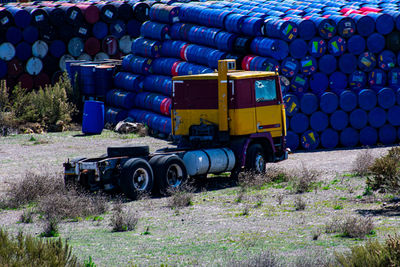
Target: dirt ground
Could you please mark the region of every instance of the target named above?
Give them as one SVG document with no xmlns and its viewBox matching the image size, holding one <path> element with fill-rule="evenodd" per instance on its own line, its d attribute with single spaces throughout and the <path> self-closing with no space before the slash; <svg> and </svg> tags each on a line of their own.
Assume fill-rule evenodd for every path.
<svg viewBox="0 0 400 267">
<path fill-rule="evenodd" d="M 246 193 L 242 202 L 236 203 L 240 188 L 229 185 L 206 189 L 194 194 L 193 205 L 178 211 L 168 207 L 168 198 L 159 198 L 136 201 L 127 203 L 126 207 L 135 211 L 141 219 L 135 232 L 111 233 L 109 223 L 109 214 L 104 214 L 104 220 L 100 222 L 93 222 L 86 220 L 79 222 L 64 222 L 61 227 L 61 237 L 68 239 L 78 257 L 85 261 L 90 255 L 98 266 L 157 265 L 163 264 L 178 265 L 215 265 L 228 266 L 229 260 L 246 258 L 266 250 L 271 250 L 285 263 L 293 263 L 296 258 L 317 253 L 331 255 L 337 250 L 346 250 L 349 246 L 365 242 L 365 240 L 355 240 L 322 233 L 318 241 L 313 241 L 311 237 L 316 231 L 323 231 L 324 226 L 333 216 L 372 215 L 376 226 L 376 238 L 383 240 L 387 234 L 397 233 L 400 220 L 398 215 L 379 214 L 373 211 L 380 210 L 382 203 L 360 198 L 365 188 L 364 178 L 350 176 L 354 161 L 362 149 L 341 149 L 331 151 L 297 152 L 289 155 L 289 159 L 276 164 L 281 167 L 294 172 L 303 166 L 320 172 L 320 189 L 300 195 L 308 205 L 304 211 L 295 211 L 294 201 L 298 196 L 283 186 L 270 186 Z M 129 144 L 148 144 L 152 151 L 165 146 L 173 146 L 166 141 L 149 137 L 139 138 L 133 135 L 121 135 L 106 131 L 101 136 L 80 136 L 78 132 L 71 132 L 41 135 L 19 135 L 0 138 L 0 192 L 6 192 L 9 183 L 21 178 L 27 171 L 50 172 L 63 172 L 62 164 L 66 159 L 81 156 L 93 157 L 105 153 L 107 146 Z M 18 224 L 18 219 L 23 210 L 0 211 L 0 225 L 11 232 L 22 231 L 34 234 L 40 233 L 40 224 Z M 374 156 L 382 155 L 391 147 L 377 147 L 369 149 Z M 282 203 L 277 203 L 277 195 L 284 195 Z M 249 209 L 248 215 L 243 216 L 243 209 Z M 150 228 L 148 236 L 142 233 Z"/>
</svg>

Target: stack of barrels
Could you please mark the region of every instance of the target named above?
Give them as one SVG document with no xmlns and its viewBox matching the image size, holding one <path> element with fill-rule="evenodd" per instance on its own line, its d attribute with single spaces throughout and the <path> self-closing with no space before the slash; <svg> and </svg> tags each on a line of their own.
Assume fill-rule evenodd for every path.
<svg viewBox="0 0 400 267">
<path fill-rule="evenodd" d="M 0 79 L 6 79 L 8 87 L 13 88 L 17 83 L 21 83 L 22 87 L 29 89 L 36 88 L 57 81 L 62 72 L 66 70 L 65 61 L 74 59 L 85 60 L 93 60 L 97 61 L 112 58 L 120 59 L 122 56 L 131 52 L 132 39 L 139 36 L 142 23 L 147 20 L 150 7 L 149 3 L 136 1 L 90 2 L 82 2 L 74 3 L 51 1 L 41 2 L 11 3 L 0 5 Z"/>
<path fill-rule="evenodd" d="M 217 67 L 217 60 L 225 58 L 235 58 L 243 70 L 278 70 L 281 76 L 281 84 L 285 97 L 288 127 L 287 145 L 293 150 L 322 148 L 349 147 L 361 145 L 392 144 L 398 142 L 400 135 L 400 54 L 400 6 L 395 2 L 386 2 L 310 1 L 289 1 L 239 0 L 232 2 L 219 1 L 215 2 L 157 4 L 150 8 L 150 20 L 142 25 L 141 36 L 133 41 L 131 58 L 136 67 L 130 70 L 144 79 L 139 84 L 139 90 L 162 91 L 170 85 L 170 76 L 210 72 Z"/>
</svg>

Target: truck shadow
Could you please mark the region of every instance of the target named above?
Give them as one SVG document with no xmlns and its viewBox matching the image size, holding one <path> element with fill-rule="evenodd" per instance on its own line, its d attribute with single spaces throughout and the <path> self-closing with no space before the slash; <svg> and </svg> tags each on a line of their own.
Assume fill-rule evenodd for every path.
<svg viewBox="0 0 400 267">
<path fill-rule="evenodd" d="M 400 216 L 400 203 L 396 202 L 390 202 L 383 206 L 379 209 L 360 209 L 355 211 L 358 213 L 364 216 L 380 216 L 389 217 Z"/>
<path fill-rule="evenodd" d="M 194 180 L 193 184 L 191 185 L 193 186 L 195 190 L 194 192 L 201 192 L 205 190 L 208 191 L 213 191 L 231 188 L 238 186 L 237 180 L 231 178 L 226 176 L 216 176 L 214 177 L 210 177 L 203 179 Z"/>
</svg>

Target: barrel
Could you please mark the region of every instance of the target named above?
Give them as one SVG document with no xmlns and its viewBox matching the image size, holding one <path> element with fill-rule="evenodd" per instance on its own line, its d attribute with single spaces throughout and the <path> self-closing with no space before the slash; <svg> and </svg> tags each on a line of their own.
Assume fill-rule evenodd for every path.
<svg viewBox="0 0 400 267">
<path fill-rule="evenodd" d="M 264 21 L 262 18 L 254 17 L 245 17 L 242 25 L 240 31 L 241 29 L 241 33 L 242 33 L 249 36 L 260 36 L 264 35 L 265 31 L 264 26 Z"/>
<path fill-rule="evenodd" d="M 337 111 L 333 112 L 329 119 L 330 119 L 330 124 L 334 130 L 336 130 L 340 131 L 344 129 L 348 126 L 348 116 L 346 112 L 342 110 L 335 110 Z"/>
<path fill-rule="evenodd" d="M 113 107 L 107 107 L 105 115 L 105 121 L 114 125 L 128 117 L 128 111 L 126 110 Z"/>
<path fill-rule="evenodd" d="M 115 67 L 111 65 L 99 65 L 95 66 L 94 74 L 95 88 L 95 95 L 98 96 L 103 97 L 105 96 L 107 91 L 111 89 L 113 85 L 113 75 Z"/>
<path fill-rule="evenodd" d="M 97 3 L 96 5 L 100 12 L 100 17 L 104 22 L 109 24 L 113 22 L 117 19 L 118 13 L 117 8 L 111 4 L 106 3 L 104 2 L 100 2 L 102 3 Z"/>
<path fill-rule="evenodd" d="M 30 57 L 32 58 L 29 58 L 26 64 L 25 68 L 27 73 L 31 75 L 35 75 L 39 74 L 42 70 L 43 68 L 43 64 L 40 58 L 34 57 Z"/>
<path fill-rule="evenodd" d="M 110 36 L 105 37 L 102 41 L 101 45 L 102 49 L 102 51 L 111 56 L 116 55 L 118 51 L 118 43 L 117 39 L 113 36 L 110 35 Z"/>
<path fill-rule="evenodd" d="M 183 34 L 182 39 L 187 40 L 193 43 L 205 45 L 211 47 L 216 47 L 216 42 L 215 38 L 217 34 L 221 31 L 221 29 L 215 28 L 210 28 L 202 26 L 197 26 L 193 25 L 187 27 L 188 31 L 184 33 L 183 29 L 186 29 L 186 27 L 182 27 L 182 33 L 180 34 Z"/>
<path fill-rule="evenodd" d="M 78 37 L 73 37 L 68 43 L 68 51 L 72 56 L 77 57 L 83 52 L 84 48 L 84 43 L 82 39 Z"/>
<path fill-rule="evenodd" d="M 244 23 L 246 17 L 247 19 L 247 16 L 239 14 L 231 13 L 232 14 L 228 14 L 224 20 L 224 27 L 228 32 L 237 33 L 239 34 L 242 33 L 242 26 Z"/>
<path fill-rule="evenodd" d="M 386 48 L 391 51 L 396 52 L 398 52 L 400 49 L 400 33 L 397 31 L 393 31 L 395 32 L 392 32 L 386 36 Z"/>
<path fill-rule="evenodd" d="M 226 51 L 228 52 L 233 51 L 233 47 L 237 36 L 236 34 L 228 33 L 229 32 L 220 31 L 215 37 L 215 41 L 216 47 L 220 50 Z M 256 38 L 260 38 L 262 37 L 258 37 Z M 262 55 L 264 54 L 259 54 Z"/>
<path fill-rule="evenodd" d="M 381 127 L 386 123 L 387 119 L 387 115 L 385 110 L 379 107 L 376 107 L 369 111 L 368 116 L 368 121 L 371 126 L 375 128 L 377 128 Z"/>
<path fill-rule="evenodd" d="M 174 6 L 170 6 L 162 4 L 158 4 L 150 7 L 149 14 L 151 20 L 171 24 L 179 21 L 179 7 Z"/>
<path fill-rule="evenodd" d="M 358 131 L 353 128 L 349 127 L 347 127 L 340 132 L 340 142 L 343 146 L 348 147 L 352 147 L 356 146 L 359 142 L 359 135 Z"/>
<path fill-rule="evenodd" d="M 356 109 L 352 111 L 349 116 L 349 121 L 351 126 L 356 129 L 361 129 L 365 127 L 367 125 L 368 121 L 368 115 L 366 111 L 362 109 Z"/>
<path fill-rule="evenodd" d="M 308 50 L 308 46 L 306 42 L 302 39 L 294 39 L 289 45 L 289 50 L 290 54 L 293 58 L 300 59 L 304 58 L 306 55 Z"/>
<path fill-rule="evenodd" d="M 310 76 L 311 75 L 317 71 L 318 65 L 317 61 L 314 57 L 310 56 L 306 56 L 300 60 L 300 73 L 306 76 Z M 291 43 L 292 45 L 295 41 Z"/>
<path fill-rule="evenodd" d="M 15 57 L 20 60 L 23 61 L 25 61 L 29 59 L 32 55 L 32 46 L 25 42 L 22 42 L 18 44 L 15 49 Z"/>
<path fill-rule="evenodd" d="M 112 2 L 111 4 L 117 8 L 118 16 L 121 19 L 126 21 L 132 18 L 133 17 L 133 13 L 132 4 L 129 3 L 116 1 L 117 2 Z"/>
<path fill-rule="evenodd" d="M 18 81 L 16 82 L 21 84 L 21 88 L 26 88 L 24 89 L 31 90 L 33 87 L 33 80 L 32 76 L 27 73 L 24 73 L 20 75 L 17 80 Z"/>
<path fill-rule="evenodd" d="M 331 19 L 317 16 L 311 16 L 309 19 L 315 23 L 317 31 L 321 37 L 325 39 L 329 39 L 333 37 L 336 33 L 337 31 L 337 27 L 335 21 Z"/>
<path fill-rule="evenodd" d="M 76 6 L 80 9 L 87 23 L 91 24 L 95 24 L 99 20 L 100 16 L 100 12 L 97 6 L 94 5 L 89 3 L 82 3 L 82 2 Z"/>
<path fill-rule="evenodd" d="M 334 72 L 335 71 L 337 67 L 337 63 L 336 59 L 333 55 L 327 54 L 325 54 L 320 58 L 318 62 L 319 70 L 324 73 L 326 74 L 330 74 Z"/>
<path fill-rule="evenodd" d="M 388 71 L 396 66 L 396 56 L 393 52 L 388 50 L 384 50 L 383 52 L 379 54 L 378 59 L 378 64 L 379 68 L 384 69 L 382 70 Z"/>
<path fill-rule="evenodd" d="M 331 92 L 324 92 L 320 97 L 320 109 L 324 112 L 328 114 L 330 114 L 336 111 L 339 105 L 339 99 L 337 95 Z"/>
<path fill-rule="evenodd" d="M 128 33 L 131 37 L 135 38 L 140 36 L 140 32 L 141 22 L 134 19 L 132 19 L 128 21 L 126 25 L 127 31 L 127 35 Z"/>
<path fill-rule="evenodd" d="M 84 21 L 84 17 L 80 8 L 71 3 L 61 3 L 63 4 L 59 7 L 64 10 L 66 17 L 66 22 L 71 25 L 75 26 L 79 25 Z"/>
<path fill-rule="evenodd" d="M 171 77 L 167 76 L 157 75 L 148 75 L 144 78 L 143 85 L 144 89 L 149 90 L 147 91 L 157 92 L 167 96 L 171 96 L 172 94 L 172 82 Z"/>
<path fill-rule="evenodd" d="M 108 25 L 100 20 L 93 25 L 92 32 L 95 38 L 99 39 L 103 39 L 104 38 L 108 35 Z"/>
<path fill-rule="evenodd" d="M 45 28 L 49 26 L 49 18 L 47 13 L 45 10 L 32 5 L 33 6 L 26 6 L 24 9 L 30 12 L 31 18 L 31 24 L 40 28 Z"/>
<path fill-rule="evenodd" d="M 346 74 L 342 72 L 338 71 L 336 71 L 329 76 L 329 86 L 333 92 L 339 94 L 344 90 L 347 88 L 348 80 Z"/>
<path fill-rule="evenodd" d="M 85 134 L 101 134 L 102 130 L 104 126 L 104 102 L 89 100 L 84 102 L 84 106 L 82 124 L 82 132 Z"/>
<path fill-rule="evenodd" d="M 347 112 L 351 112 L 353 110 L 357 107 L 357 95 L 353 92 L 349 90 L 344 90 L 339 96 L 339 105 L 342 110 Z"/>
<path fill-rule="evenodd" d="M 349 85 L 352 90 L 356 92 L 358 92 L 366 85 L 367 81 L 367 76 L 363 71 L 357 70 L 355 71 L 349 75 Z"/>
<path fill-rule="evenodd" d="M 369 89 L 362 89 L 358 94 L 358 100 L 359 106 L 363 109 L 367 111 L 371 110 L 376 107 L 377 102 L 377 98 L 376 94 L 373 90 Z"/>
<path fill-rule="evenodd" d="M 169 25 L 167 24 L 150 21 L 146 21 L 146 22 L 142 24 L 140 31 L 142 36 L 146 38 L 158 40 L 162 41 L 170 38 L 168 34 L 169 30 Z"/>
<path fill-rule="evenodd" d="M 315 111 L 317 112 L 312 113 L 310 117 L 310 128 L 318 132 L 322 132 L 323 131 L 328 127 L 329 123 L 328 115 L 326 113 L 319 111 Z"/>
<path fill-rule="evenodd" d="M 328 52 L 334 56 L 339 56 L 343 55 L 346 50 L 347 47 L 345 39 L 339 36 L 335 36 L 330 39 L 329 40 L 327 45 L 328 51 Z"/>
<path fill-rule="evenodd" d="M 321 145 L 323 148 L 332 149 L 336 147 L 338 145 L 339 141 L 339 136 L 338 132 L 330 128 L 326 128 L 321 134 L 320 137 Z"/>
<path fill-rule="evenodd" d="M 370 72 L 375 68 L 376 64 L 376 59 L 373 53 L 366 51 L 359 56 L 358 61 L 358 66 L 360 69 L 361 70 L 366 72 Z"/>
<path fill-rule="evenodd" d="M 124 69 L 124 70 L 132 72 L 138 74 L 143 74 L 145 75 L 150 73 L 153 60 L 151 59 L 133 55 L 127 55 L 123 60 L 122 65 Z"/>
<path fill-rule="evenodd" d="M 155 58 L 160 56 L 161 44 L 160 42 L 141 37 L 135 39 L 132 44 L 132 53 L 134 53 L 142 56 L 147 57 Z"/>
<path fill-rule="evenodd" d="M 348 16 L 356 21 L 356 25 L 357 31 L 360 35 L 365 37 L 370 35 L 374 32 L 375 28 L 375 22 L 373 18 L 369 16 L 362 15 L 354 13 L 353 13 Z"/>
<path fill-rule="evenodd" d="M 81 93 L 84 95 L 90 96 L 94 96 L 95 94 L 95 81 L 94 74 L 96 65 L 92 64 L 82 64 L 79 71 L 80 83 Z"/>
<path fill-rule="evenodd" d="M 202 9 L 199 15 L 198 22 L 199 23 L 209 27 L 213 27 L 222 28 L 224 27 L 224 22 L 228 15 L 231 14 L 231 11 L 222 9 Z"/>
<path fill-rule="evenodd" d="M 74 27 L 74 34 L 77 38 L 78 37 L 85 39 L 91 36 L 91 28 L 92 28 L 90 24 L 83 22 L 81 24 Z"/>
<path fill-rule="evenodd" d="M 308 20 L 301 18 L 290 18 L 290 20 L 296 23 L 298 27 L 298 34 L 301 39 L 306 40 L 311 40 L 316 34 L 316 28 L 314 22 L 310 21 L 312 20 Z"/>
<path fill-rule="evenodd" d="M 290 129 L 294 132 L 300 134 L 304 132 L 308 129 L 309 125 L 309 120 L 307 116 L 305 114 L 301 113 L 295 113 L 290 119 Z"/>
<path fill-rule="evenodd" d="M 290 86 L 290 90 L 296 95 L 300 97 L 306 92 L 307 92 L 309 85 L 308 77 L 301 74 L 297 74 L 291 79 Z"/>
<path fill-rule="evenodd" d="M 173 71 L 175 66 L 180 62 L 182 62 L 180 60 L 173 58 L 157 58 L 159 59 L 155 59 L 152 64 L 152 72 L 156 74 L 165 75 L 169 75 L 167 76 L 173 75 Z"/>
<path fill-rule="evenodd" d="M 289 130 L 288 132 L 287 130 L 286 141 L 286 146 L 292 151 L 294 151 L 299 147 L 300 141 L 298 134 L 294 133 L 294 132 Z"/>
<path fill-rule="evenodd" d="M 394 22 L 392 16 L 389 15 L 389 14 L 370 12 L 372 13 L 368 13 L 368 16 L 373 18 L 374 19 L 377 32 L 384 35 L 389 33 L 393 30 L 394 26 Z"/>
<path fill-rule="evenodd" d="M 135 75 L 130 73 L 124 72 L 119 72 L 115 75 L 114 80 L 114 85 L 119 88 L 134 92 L 137 92 L 141 90 L 142 86 L 142 77 L 139 75 Z"/>
<path fill-rule="evenodd" d="M 66 69 L 65 61 L 68 60 L 74 60 L 74 57 L 68 54 L 64 54 L 60 59 L 59 62 L 59 66 L 61 70 L 65 71 Z"/>
<path fill-rule="evenodd" d="M 326 51 L 327 47 L 327 45 L 325 41 L 321 38 L 319 37 L 315 37 L 309 41 L 308 46 L 308 50 L 311 56 L 318 58 L 324 55 Z"/>
<path fill-rule="evenodd" d="M 31 22 L 31 16 L 29 12 L 22 8 L 17 6 L 6 6 L 7 11 L 11 13 L 14 20 L 15 25 L 22 29 L 26 27 L 28 27 Z"/>
<path fill-rule="evenodd" d="M 378 101 L 379 106 L 385 109 L 389 109 L 390 108 L 396 104 L 396 93 L 390 88 L 382 88 L 382 89 L 378 91 L 377 95 Z"/>
<path fill-rule="evenodd" d="M 181 56 L 181 52 L 184 47 L 188 45 L 186 42 L 177 40 L 165 40 L 162 45 L 160 52 L 160 55 L 163 57 L 171 57 L 180 58 Z"/>
<path fill-rule="evenodd" d="M 50 43 L 49 50 L 50 54 L 57 58 L 60 58 L 66 51 L 66 47 L 64 42 L 60 40 L 56 40 Z"/>
<path fill-rule="evenodd" d="M 381 69 L 379 69 L 375 68 L 375 69 L 371 71 L 368 75 L 368 80 L 369 84 L 373 89 L 378 91 L 378 90 L 386 85 L 387 76 L 385 72 Z"/>
<path fill-rule="evenodd" d="M 396 97 L 397 101 L 397 105 L 400 105 L 400 88 L 397 88 L 396 96 L 398 97 Z"/>
<path fill-rule="evenodd" d="M 47 43 L 41 40 L 37 40 L 32 46 L 32 55 L 39 58 L 43 58 L 47 55 L 48 51 L 48 47 Z"/>
<path fill-rule="evenodd" d="M 349 38 L 353 36 L 355 34 L 356 30 L 356 22 L 351 17 L 347 17 L 339 15 L 333 15 L 328 17 L 333 20 L 334 20 L 337 25 L 337 32 L 341 37 L 345 38 Z"/>
<path fill-rule="evenodd" d="M 302 147 L 307 150 L 315 150 L 319 145 L 320 141 L 319 134 L 316 132 L 312 130 L 308 130 L 302 134 L 300 139 L 301 141 Z"/>
<path fill-rule="evenodd" d="M 49 17 L 49 20 L 51 24 L 57 27 L 63 27 L 67 22 L 67 16 L 65 10 L 59 7 L 51 6 L 53 7 L 43 7 L 43 8 L 47 13 Z"/>
<path fill-rule="evenodd" d="M 366 44 L 365 40 L 362 36 L 358 35 L 354 35 L 349 39 L 347 41 L 347 49 L 349 53 L 356 55 L 358 55 L 365 51 Z"/>
<path fill-rule="evenodd" d="M 387 124 L 379 128 L 379 140 L 382 144 L 386 145 L 390 144 L 394 144 L 397 138 L 397 132 L 396 128 L 389 124 Z"/>
<path fill-rule="evenodd" d="M 296 23 L 292 21 L 288 21 L 277 18 L 269 18 L 265 20 L 265 35 L 272 38 L 277 38 L 288 42 L 292 41 L 296 38 L 298 31 L 297 25 Z"/>
<path fill-rule="evenodd" d="M 286 57 L 282 62 L 281 69 L 281 73 L 285 76 L 289 78 L 291 78 L 296 74 L 297 74 L 300 68 L 300 64 L 299 61 L 291 57 Z"/>
<path fill-rule="evenodd" d="M 379 54 L 385 47 L 385 40 L 384 36 L 378 33 L 374 33 L 370 35 L 369 35 L 367 39 L 367 49 L 373 53 Z"/>
<path fill-rule="evenodd" d="M 399 117 L 400 111 L 400 106 L 396 105 L 389 108 L 387 115 L 388 122 L 393 126 L 400 126 L 400 115 Z"/>
<path fill-rule="evenodd" d="M 368 126 L 360 130 L 359 135 L 360 143 L 365 146 L 370 146 L 375 145 L 378 139 L 378 133 L 376 129 L 372 127 Z"/>
<path fill-rule="evenodd" d="M 16 27 L 12 26 L 8 28 L 6 32 L 6 40 L 14 45 L 15 45 L 21 41 L 22 39 L 22 33 L 20 29 Z"/>
<path fill-rule="evenodd" d="M 37 28 L 33 26 L 27 26 L 27 27 L 23 29 L 22 34 L 23 40 L 31 44 L 35 42 L 39 37 L 39 32 Z"/>
<path fill-rule="evenodd" d="M 108 90 L 106 97 L 107 104 L 112 105 L 112 106 L 126 109 L 130 109 L 134 107 L 134 103 L 136 95 L 135 93 L 131 92 L 124 91 L 116 89 L 112 90 Z"/>
<path fill-rule="evenodd" d="M 107 54 L 103 52 L 100 52 L 95 55 L 93 60 L 95 61 L 99 61 L 106 60 L 110 58 L 108 54 L 107 56 Z"/>
<path fill-rule="evenodd" d="M 11 43 L 7 42 L 5 42 L 0 44 L 0 59 L 7 61 L 11 60 L 15 55 L 16 53 L 16 51 L 14 47 Z"/>
<path fill-rule="evenodd" d="M 110 34 L 117 38 L 118 39 L 125 35 L 126 33 L 126 25 L 124 21 L 120 20 L 117 20 L 110 24 L 109 29 Z"/>
<path fill-rule="evenodd" d="M 149 3 L 143 2 L 137 2 L 132 5 L 133 17 L 141 23 L 150 19 L 149 14 L 149 12 L 150 8 Z"/>
<path fill-rule="evenodd" d="M 3 64 L 2 62 L 1 67 L 1 69 L 0 70 L 2 78 L 7 74 L 10 77 L 17 77 L 24 71 L 24 67 L 21 61 L 16 58 L 15 58 L 5 64 L 7 64 L 7 69 L 4 73 Z M 5 61 L 0 61 L 3 62 Z"/>
</svg>

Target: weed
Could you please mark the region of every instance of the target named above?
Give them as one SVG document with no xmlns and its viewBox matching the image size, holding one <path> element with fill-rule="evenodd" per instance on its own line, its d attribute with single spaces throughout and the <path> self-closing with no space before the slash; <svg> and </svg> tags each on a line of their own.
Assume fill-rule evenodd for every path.
<svg viewBox="0 0 400 267">
<path fill-rule="evenodd" d="M 113 209 L 113 213 L 111 217 L 111 221 L 112 231 L 117 232 L 131 231 L 135 229 L 139 219 L 136 217 L 135 213 L 131 210 L 124 211 L 122 202 L 121 201 L 117 201 L 114 206 Z"/>
<path fill-rule="evenodd" d="M 321 229 L 316 229 L 318 230 L 313 231 L 312 236 L 312 240 L 318 240 L 319 237 L 322 233 Z"/>
<path fill-rule="evenodd" d="M 276 267 L 281 266 L 281 265 L 276 258 L 272 253 L 267 251 L 264 251 L 259 254 L 245 260 L 239 261 L 232 261 L 227 264 L 227 266 L 238 267 Z"/>
<path fill-rule="evenodd" d="M 358 153 L 356 158 L 353 163 L 352 171 L 355 175 L 360 176 L 365 176 L 369 174 L 370 172 L 370 168 L 373 164 L 375 160 L 375 157 L 374 157 L 369 149 L 365 149 Z"/>
<path fill-rule="evenodd" d="M 268 183 L 279 183 L 286 182 L 290 179 L 290 175 L 284 170 L 280 168 L 273 166 L 269 166 L 264 174 L 259 174 L 251 172 L 243 172 L 239 174 L 238 179 L 239 184 L 241 187 L 248 188 L 262 189 L 263 186 Z"/>
<path fill-rule="evenodd" d="M 187 183 L 186 183 L 181 186 L 176 188 L 170 188 L 168 189 L 168 193 L 170 196 L 168 200 L 169 200 L 168 206 L 173 209 L 176 209 L 189 206 L 193 204 L 192 199 L 193 201 L 193 196 L 194 188 L 193 186 Z"/>
<path fill-rule="evenodd" d="M 52 217 L 46 217 L 43 227 L 43 231 L 40 235 L 40 237 L 58 237 L 59 235 L 59 222 L 58 218 Z"/>
<path fill-rule="evenodd" d="M 336 203 L 333 207 L 334 210 L 342 210 L 343 208 L 343 206 L 342 205 L 337 203 L 337 205 Z"/>
<path fill-rule="evenodd" d="M 313 188 L 316 181 L 319 176 L 319 174 L 317 171 L 308 169 L 305 165 L 306 164 L 302 163 L 302 168 L 298 171 L 296 175 L 292 176 L 291 181 L 290 181 L 292 185 L 293 191 L 296 193 L 304 193 L 309 191 Z"/>
<path fill-rule="evenodd" d="M 246 188 L 242 187 L 241 186 L 238 192 L 238 194 L 235 200 L 235 203 L 242 203 L 243 199 L 244 200 L 246 192 Z"/>
<path fill-rule="evenodd" d="M 245 206 L 242 212 L 238 214 L 241 216 L 248 216 L 249 214 L 249 207 L 247 206 Z"/>
<path fill-rule="evenodd" d="M 26 209 L 28 210 L 24 210 L 20 217 L 20 220 L 18 220 L 22 223 L 32 223 L 33 221 L 33 217 L 34 213 L 32 209 Z"/>
<path fill-rule="evenodd" d="M 142 234 L 143 235 L 150 235 L 150 230 L 149 232 L 150 227 L 148 225 L 145 230 Z"/>
<path fill-rule="evenodd" d="M 341 236 L 345 237 L 356 238 L 364 238 L 373 231 L 374 225 L 372 219 L 368 217 L 350 217 L 344 218 L 334 217 L 331 222 L 326 225 L 326 233 L 341 233 Z"/>
<path fill-rule="evenodd" d="M 89 255 L 89 260 L 85 260 L 83 265 L 85 266 L 83 267 L 96 267 L 96 265 L 92 259 L 91 255 L 90 257 Z"/>
<path fill-rule="evenodd" d="M 279 193 L 276 195 L 276 199 L 278 203 L 278 205 L 282 205 L 282 203 L 284 199 L 285 195 L 283 193 Z"/>
<path fill-rule="evenodd" d="M 304 210 L 305 210 L 306 204 L 306 203 L 301 196 L 296 196 L 295 201 L 295 208 L 297 211 Z"/>
<path fill-rule="evenodd" d="M 368 185 L 367 184 L 363 193 L 363 196 L 369 196 L 373 195 L 373 193 L 372 188 Z"/>
<path fill-rule="evenodd" d="M 256 208 L 257 208 L 261 207 L 263 203 L 262 198 L 262 196 L 260 195 L 258 195 L 256 196 L 257 200 L 254 206 Z"/>
</svg>

